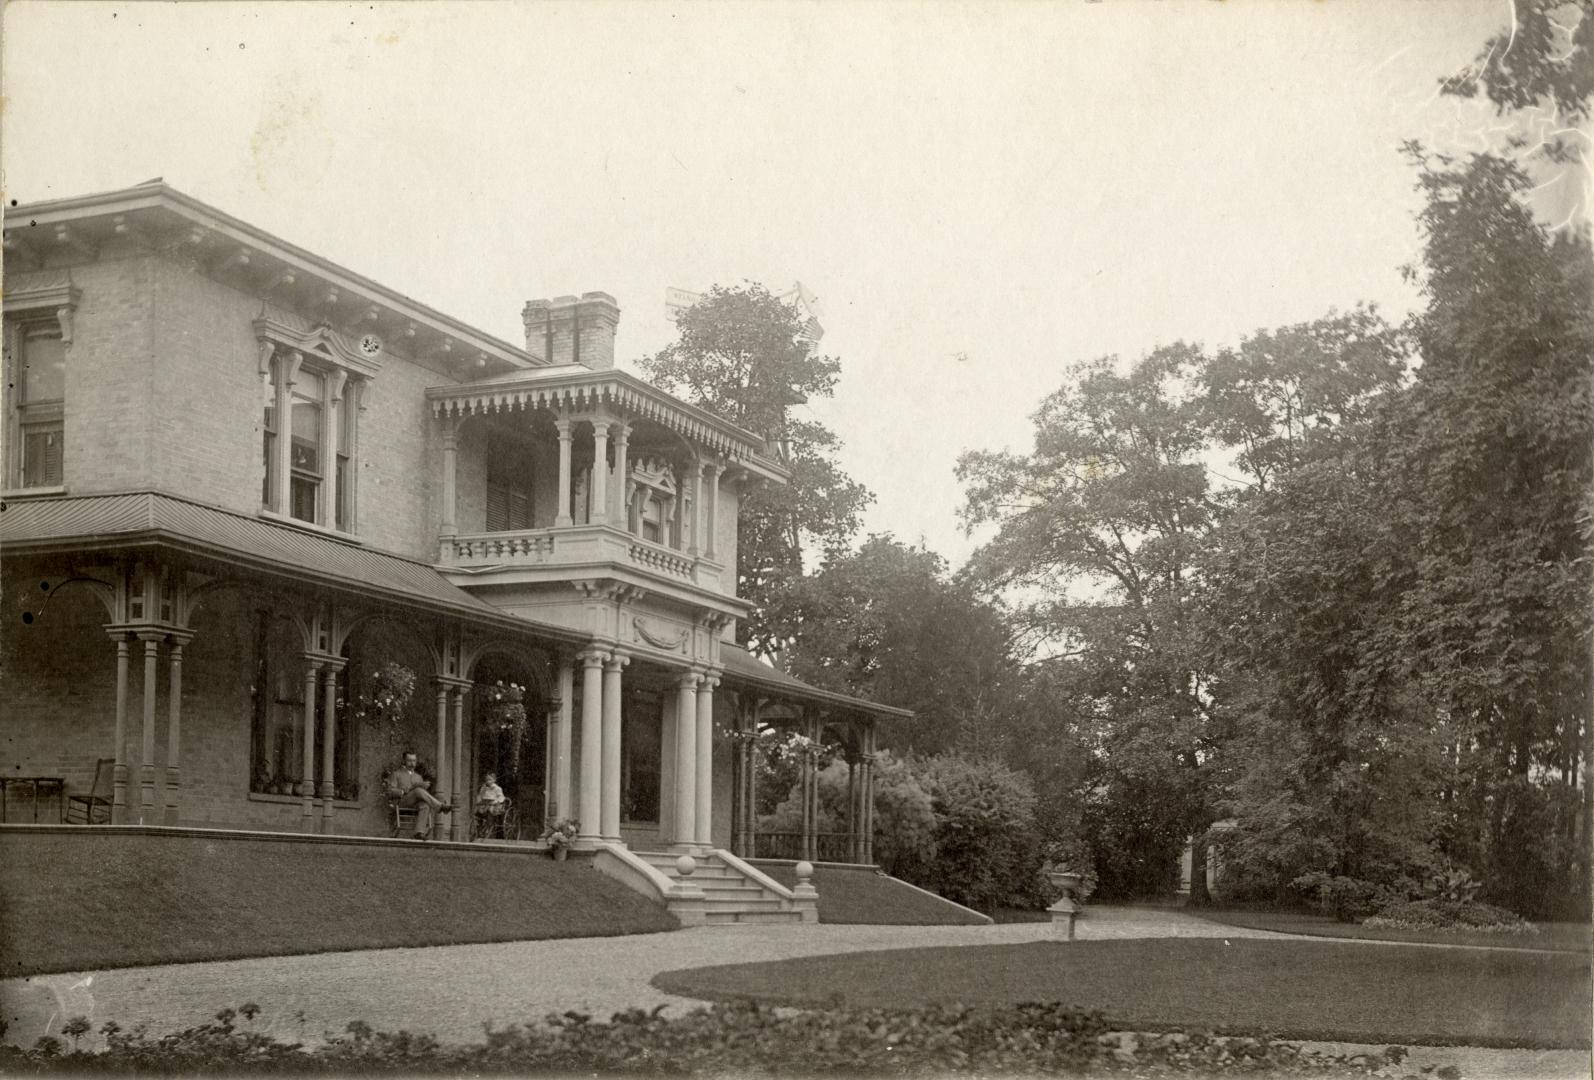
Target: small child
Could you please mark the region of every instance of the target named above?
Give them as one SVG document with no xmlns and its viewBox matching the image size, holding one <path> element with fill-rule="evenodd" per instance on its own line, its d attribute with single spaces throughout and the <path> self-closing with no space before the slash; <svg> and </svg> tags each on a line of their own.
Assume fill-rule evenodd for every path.
<svg viewBox="0 0 1594 1080">
<path fill-rule="evenodd" d="M 477 796 L 476 813 L 494 815 L 503 813 L 506 798 L 502 790 L 496 781 L 496 774 L 489 772 L 485 774 Z"/>
</svg>

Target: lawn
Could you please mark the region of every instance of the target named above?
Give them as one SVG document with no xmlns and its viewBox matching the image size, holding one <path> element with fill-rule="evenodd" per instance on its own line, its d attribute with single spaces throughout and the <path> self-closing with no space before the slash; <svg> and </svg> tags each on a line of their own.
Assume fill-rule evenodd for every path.
<svg viewBox="0 0 1594 1080">
<path fill-rule="evenodd" d="M 787 1005 L 826 1005 L 841 996 L 850 1007 L 897 1008 L 949 1002 L 978 1005 L 1042 1001 L 1100 1010 L 1112 1026 L 1140 1030 L 1199 1029 L 1230 1033 L 1377 1043 L 1583 1048 L 1590 1046 L 1589 959 L 1581 955 L 1362 945 L 1332 941 L 1166 939 L 1054 942 L 867 952 L 666 972 L 653 985 L 666 992 L 709 1000 L 751 999 Z"/>
<path fill-rule="evenodd" d="M 818 911 L 820 923 L 829 924 L 930 925 L 984 925 L 983 918 L 937 896 L 920 891 L 899 880 L 877 872 L 873 867 L 816 865 L 812 882 L 819 893 Z M 760 860 L 752 865 L 789 888 L 796 884 L 795 863 Z"/>
<path fill-rule="evenodd" d="M 561 864 L 528 852 L 473 850 L 416 844 L 319 843 L 284 839 L 193 834 L 110 834 L 66 831 L 0 833 L 0 977 L 166 963 L 355 949 L 657 932 L 679 926 L 662 908 L 579 860 Z"/>
<path fill-rule="evenodd" d="M 1514 949 L 1544 949 L 1587 953 L 1591 948 L 1591 926 L 1579 923 L 1541 923 L 1537 934 L 1517 934 L 1468 932 L 1450 933 L 1365 927 L 1359 924 L 1343 923 L 1329 917 L 1309 913 L 1232 909 L 1185 908 L 1185 912 L 1225 925 L 1312 936 L 1459 945 L 1477 945 Z"/>
</svg>

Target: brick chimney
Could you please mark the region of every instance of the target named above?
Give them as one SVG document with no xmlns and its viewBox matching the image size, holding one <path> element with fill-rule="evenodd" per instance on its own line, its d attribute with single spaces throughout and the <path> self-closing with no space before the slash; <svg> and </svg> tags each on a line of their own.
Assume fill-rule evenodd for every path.
<svg viewBox="0 0 1594 1080">
<path fill-rule="evenodd" d="M 590 291 L 579 297 L 566 295 L 553 298 L 528 301 L 522 311 L 527 351 L 553 365 L 579 364 L 595 370 L 612 368 L 614 363 L 614 340 L 620 312 L 615 297 L 600 291 Z"/>
</svg>

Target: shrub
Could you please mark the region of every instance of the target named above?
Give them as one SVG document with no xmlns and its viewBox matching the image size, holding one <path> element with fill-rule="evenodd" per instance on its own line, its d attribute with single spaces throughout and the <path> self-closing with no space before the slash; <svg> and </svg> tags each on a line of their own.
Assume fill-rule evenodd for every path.
<svg viewBox="0 0 1594 1080">
<path fill-rule="evenodd" d="M 1045 855 L 1035 823 L 1036 799 L 1030 778 L 998 762 L 945 754 L 911 762 L 915 774 L 932 801 L 937 823 L 937 850 L 932 887 L 944 897 L 987 912 L 999 906 L 1037 909 L 1045 906 L 1056 894 L 1042 874 Z"/>
<path fill-rule="evenodd" d="M 218 1012 L 215 1022 L 156 1038 L 107 1023 L 101 1030 L 107 1046 L 100 1053 L 66 1052 L 58 1039 L 44 1039 L 33 1051 L 0 1045 L 0 1073 L 128 1073 L 144 1075 L 321 1075 L 398 1074 L 563 1076 L 579 1074 L 818 1075 L 885 1075 L 1100 1074 L 1108 1070 L 1142 1074 L 1240 1072 L 1261 1075 L 1302 1072 L 1364 1073 L 1401 1062 L 1402 1047 L 1356 1059 L 1305 1050 L 1300 1045 L 1271 1039 L 1178 1032 L 1146 1035 L 1108 1031 L 1101 1015 L 1051 1002 L 990 1006 L 935 1005 L 912 1009 L 783 1009 L 737 1001 L 666 1018 L 663 1008 L 617 1012 L 607 1023 L 575 1011 L 545 1017 L 541 1023 L 487 1029 L 482 1043 L 441 1045 L 429 1036 L 378 1032 L 359 1020 L 316 1046 L 283 1041 L 248 1026 L 259 1011 L 252 1006 Z"/>
<path fill-rule="evenodd" d="M 1370 927 L 1430 931 L 1505 933 L 1537 933 L 1537 927 L 1506 909 L 1470 900 L 1434 897 L 1426 899 L 1389 904 L 1376 915 L 1366 919 L 1364 925 Z"/>
<path fill-rule="evenodd" d="M 1403 895 L 1389 886 L 1356 878 L 1334 875 L 1321 871 L 1313 871 L 1298 877 L 1291 883 L 1292 887 L 1315 898 L 1318 910 L 1343 922 L 1355 922 L 1374 914 L 1386 905 L 1404 899 Z"/>
</svg>

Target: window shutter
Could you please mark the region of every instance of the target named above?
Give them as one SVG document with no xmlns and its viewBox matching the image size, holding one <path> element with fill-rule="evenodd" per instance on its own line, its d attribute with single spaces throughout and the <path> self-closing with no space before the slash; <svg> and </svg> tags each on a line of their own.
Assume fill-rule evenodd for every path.
<svg viewBox="0 0 1594 1080">
<path fill-rule="evenodd" d="M 486 511 L 485 526 L 487 532 L 498 532 L 510 530 L 511 501 L 510 493 L 507 489 L 499 485 L 488 484 L 486 491 Z"/>
</svg>

